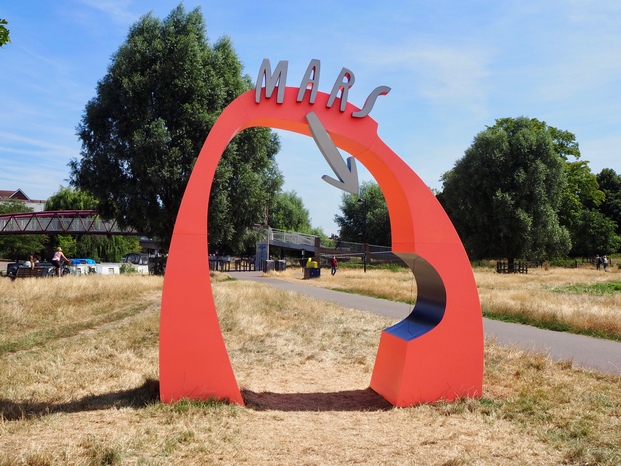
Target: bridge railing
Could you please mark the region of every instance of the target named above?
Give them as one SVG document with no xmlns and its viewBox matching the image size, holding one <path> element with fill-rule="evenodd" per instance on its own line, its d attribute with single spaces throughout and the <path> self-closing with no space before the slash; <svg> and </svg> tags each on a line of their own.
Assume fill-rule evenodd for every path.
<svg viewBox="0 0 621 466">
<path fill-rule="evenodd" d="M 119 228 L 115 220 L 105 220 L 99 217 L 95 211 L 46 211 L 40 212 L 17 213 L 0 215 L 0 235 L 17 234 L 125 234 L 132 235 L 137 233 L 133 230 Z"/>
<path fill-rule="evenodd" d="M 275 229 L 269 229 L 270 234 L 269 241 L 272 242 L 276 242 L 294 244 L 303 246 L 315 247 L 315 240 L 316 236 L 312 235 L 293 232 L 289 232 L 281 230 Z"/>
</svg>

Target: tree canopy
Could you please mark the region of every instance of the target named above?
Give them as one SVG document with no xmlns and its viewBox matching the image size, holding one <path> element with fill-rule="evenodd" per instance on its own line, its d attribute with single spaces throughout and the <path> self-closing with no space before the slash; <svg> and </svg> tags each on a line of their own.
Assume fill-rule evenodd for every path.
<svg viewBox="0 0 621 466">
<path fill-rule="evenodd" d="M 48 240 L 48 236 L 39 234 L 31 235 L 0 235 L 0 257 L 11 259 L 25 259 L 32 255 L 44 256 L 45 251 L 45 247 Z M 32 212 L 32 209 L 26 206 L 23 202 L 16 200 L 9 200 L 0 203 L 0 214 L 5 214 L 25 212 Z"/>
<path fill-rule="evenodd" d="M 619 175 L 612 169 L 608 168 L 602 170 L 596 177 L 600 188 L 604 194 L 604 199 L 599 207 L 599 211 L 605 215 L 616 223 L 616 233 L 621 235 L 621 175 Z"/>
<path fill-rule="evenodd" d="M 585 209 L 580 213 L 578 221 L 571 233 L 572 247 L 572 254 L 585 257 L 592 257 L 598 254 L 609 254 L 618 251 L 621 246 L 621 237 L 616 233 L 617 225 L 614 221 L 599 211 L 590 209 Z"/>
<path fill-rule="evenodd" d="M 5 26 L 9 23 L 4 19 L 0 19 L 0 47 L 10 42 L 10 31 Z"/>
<path fill-rule="evenodd" d="M 511 263 L 517 258 L 529 257 L 543 259 L 564 255 L 570 250 L 571 244 L 568 229 L 560 224 L 558 212 L 567 186 L 564 156 L 573 154 L 577 148 L 570 133 L 559 131 L 535 119 L 521 117 L 496 120 L 496 124 L 475 136 L 473 143 L 456 163 L 453 169 L 443 175 L 443 191 L 438 196 L 458 231 L 471 258 L 504 257 Z"/>
<path fill-rule="evenodd" d="M 44 210 L 49 211 L 72 210 L 97 210 L 98 204 L 97 200 L 92 196 L 85 192 L 68 187 L 60 186 L 58 191 L 46 200 Z"/>
<path fill-rule="evenodd" d="M 559 209 L 559 214 L 560 222 L 570 230 L 575 229 L 582 218 L 582 213 L 585 209 L 596 208 L 603 202 L 605 195 L 600 189 L 596 176 L 591 172 L 586 161 L 576 160 L 578 161 L 566 161 L 564 166 L 566 183 Z"/>
<path fill-rule="evenodd" d="M 344 241 L 359 242 L 387 246 L 391 246 L 391 233 L 388 209 L 381 189 L 377 183 L 370 181 L 361 183 L 359 196 L 343 192 L 340 209 L 343 215 L 335 215 L 334 221 L 340 228 L 340 238 Z"/>
<path fill-rule="evenodd" d="M 113 57 L 107 73 L 97 86 L 97 94 L 86 106 L 78 131 L 82 144 L 81 159 L 70 162 L 72 184 L 96 197 L 103 215 L 115 218 L 121 226 L 131 226 L 146 235 L 160 239 L 165 247 L 169 244 L 179 206 L 196 158 L 213 124 L 224 108 L 236 97 L 251 87 L 251 79 L 242 75 L 242 66 L 229 38 L 222 38 L 212 48 L 207 41 L 203 16 L 198 8 L 188 13 L 181 4 L 163 21 L 148 13 L 131 27 L 126 40 Z M 244 131 L 229 144 L 217 168 L 211 191 L 209 213 L 209 247 L 231 252 L 241 249 L 250 238 L 248 232 L 252 225 L 261 221 L 265 208 L 282 185 L 282 177 L 274 158 L 280 146 L 276 135 L 266 128 L 254 128 Z"/>
<path fill-rule="evenodd" d="M 68 257 L 90 258 L 98 262 L 119 262 L 125 254 L 140 251 L 140 245 L 138 239 L 133 236 L 128 237 L 115 235 L 51 235 L 50 240 L 52 248 L 60 246 Z M 58 192 L 53 195 L 46 201 L 45 210 L 97 210 L 98 202 L 95 198 L 85 192 L 61 186 Z"/>
<path fill-rule="evenodd" d="M 268 224 L 273 228 L 302 233 L 310 234 L 312 229 L 309 211 L 305 207 L 302 200 L 294 190 L 287 192 L 280 192 L 274 198 L 268 213 Z"/>
</svg>

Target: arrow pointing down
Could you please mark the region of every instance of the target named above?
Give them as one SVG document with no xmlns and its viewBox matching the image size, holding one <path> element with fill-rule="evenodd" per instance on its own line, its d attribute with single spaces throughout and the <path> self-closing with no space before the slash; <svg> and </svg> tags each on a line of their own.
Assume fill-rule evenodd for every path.
<svg viewBox="0 0 621 466">
<path fill-rule="evenodd" d="M 356 165 L 354 157 L 348 157 L 346 163 L 331 139 L 325 128 L 317 116 L 314 112 L 310 112 L 306 116 L 311 134 L 322 154 L 338 178 L 338 180 L 326 175 L 321 176 L 323 180 L 339 189 L 343 190 L 352 194 L 359 194 L 359 184 Z"/>
</svg>

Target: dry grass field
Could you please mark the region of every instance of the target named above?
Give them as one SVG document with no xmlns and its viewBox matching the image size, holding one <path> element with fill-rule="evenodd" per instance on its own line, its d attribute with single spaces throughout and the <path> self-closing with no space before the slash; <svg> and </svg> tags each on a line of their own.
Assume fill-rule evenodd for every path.
<svg viewBox="0 0 621 466">
<path fill-rule="evenodd" d="M 540 356 L 486 342 L 485 380 L 483 398 L 400 409 L 393 408 L 368 388 L 380 332 L 390 320 L 248 282 L 228 280 L 218 273 L 213 288 L 221 324 L 235 373 L 246 401 L 245 408 L 212 401 L 165 404 L 157 402 L 159 310 L 162 280 L 158 277 L 112 276 L 47 279 L 0 280 L 0 465 L 204 465 L 208 464 L 329 465 L 496 465 L 621 464 L 621 379 L 552 362 Z M 517 277 L 491 277 L 488 284 L 477 274 L 482 296 L 500 286 L 509 286 L 504 294 L 512 294 L 509 282 Z M 528 274 L 531 281 L 540 282 L 536 275 Z"/>
<path fill-rule="evenodd" d="M 621 341 L 621 269 L 609 268 L 609 272 L 597 271 L 591 267 L 573 269 L 557 268 L 531 268 L 528 274 L 497 274 L 493 268 L 474 268 L 474 272 L 483 311 L 486 316 L 506 320 L 537 324 L 542 327 L 587 334 Z M 416 284 L 410 271 L 374 270 L 365 274 L 361 269 L 340 268 L 335 276 L 330 275 L 329 269 L 323 269 L 321 278 L 303 281 L 304 285 L 325 287 L 337 290 L 411 303 L 416 300 Z M 289 281 L 302 282 L 303 274 L 301 269 L 293 267 L 281 272 L 270 272 L 269 276 Z"/>
</svg>

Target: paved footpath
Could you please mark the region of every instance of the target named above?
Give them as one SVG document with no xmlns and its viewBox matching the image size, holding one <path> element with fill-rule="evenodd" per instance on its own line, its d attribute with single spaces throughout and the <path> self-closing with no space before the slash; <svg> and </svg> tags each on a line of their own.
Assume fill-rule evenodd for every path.
<svg viewBox="0 0 621 466">
<path fill-rule="evenodd" d="M 502 322 L 483 318 L 485 336 L 492 339 L 505 346 L 514 346 L 533 352 L 542 353 L 557 361 L 572 361 L 574 366 L 597 370 L 615 375 L 621 375 L 621 342 L 605 340 L 562 332 L 544 330 L 529 326 Z M 262 277 L 260 272 L 227 272 L 236 279 L 254 281 L 282 289 L 298 292 L 317 299 L 333 302 L 344 307 L 357 309 L 396 319 L 403 319 L 411 312 L 411 306 L 407 304 L 346 293 L 313 286 L 305 285 L 303 279 L 298 283 L 271 278 Z"/>
</svg>

